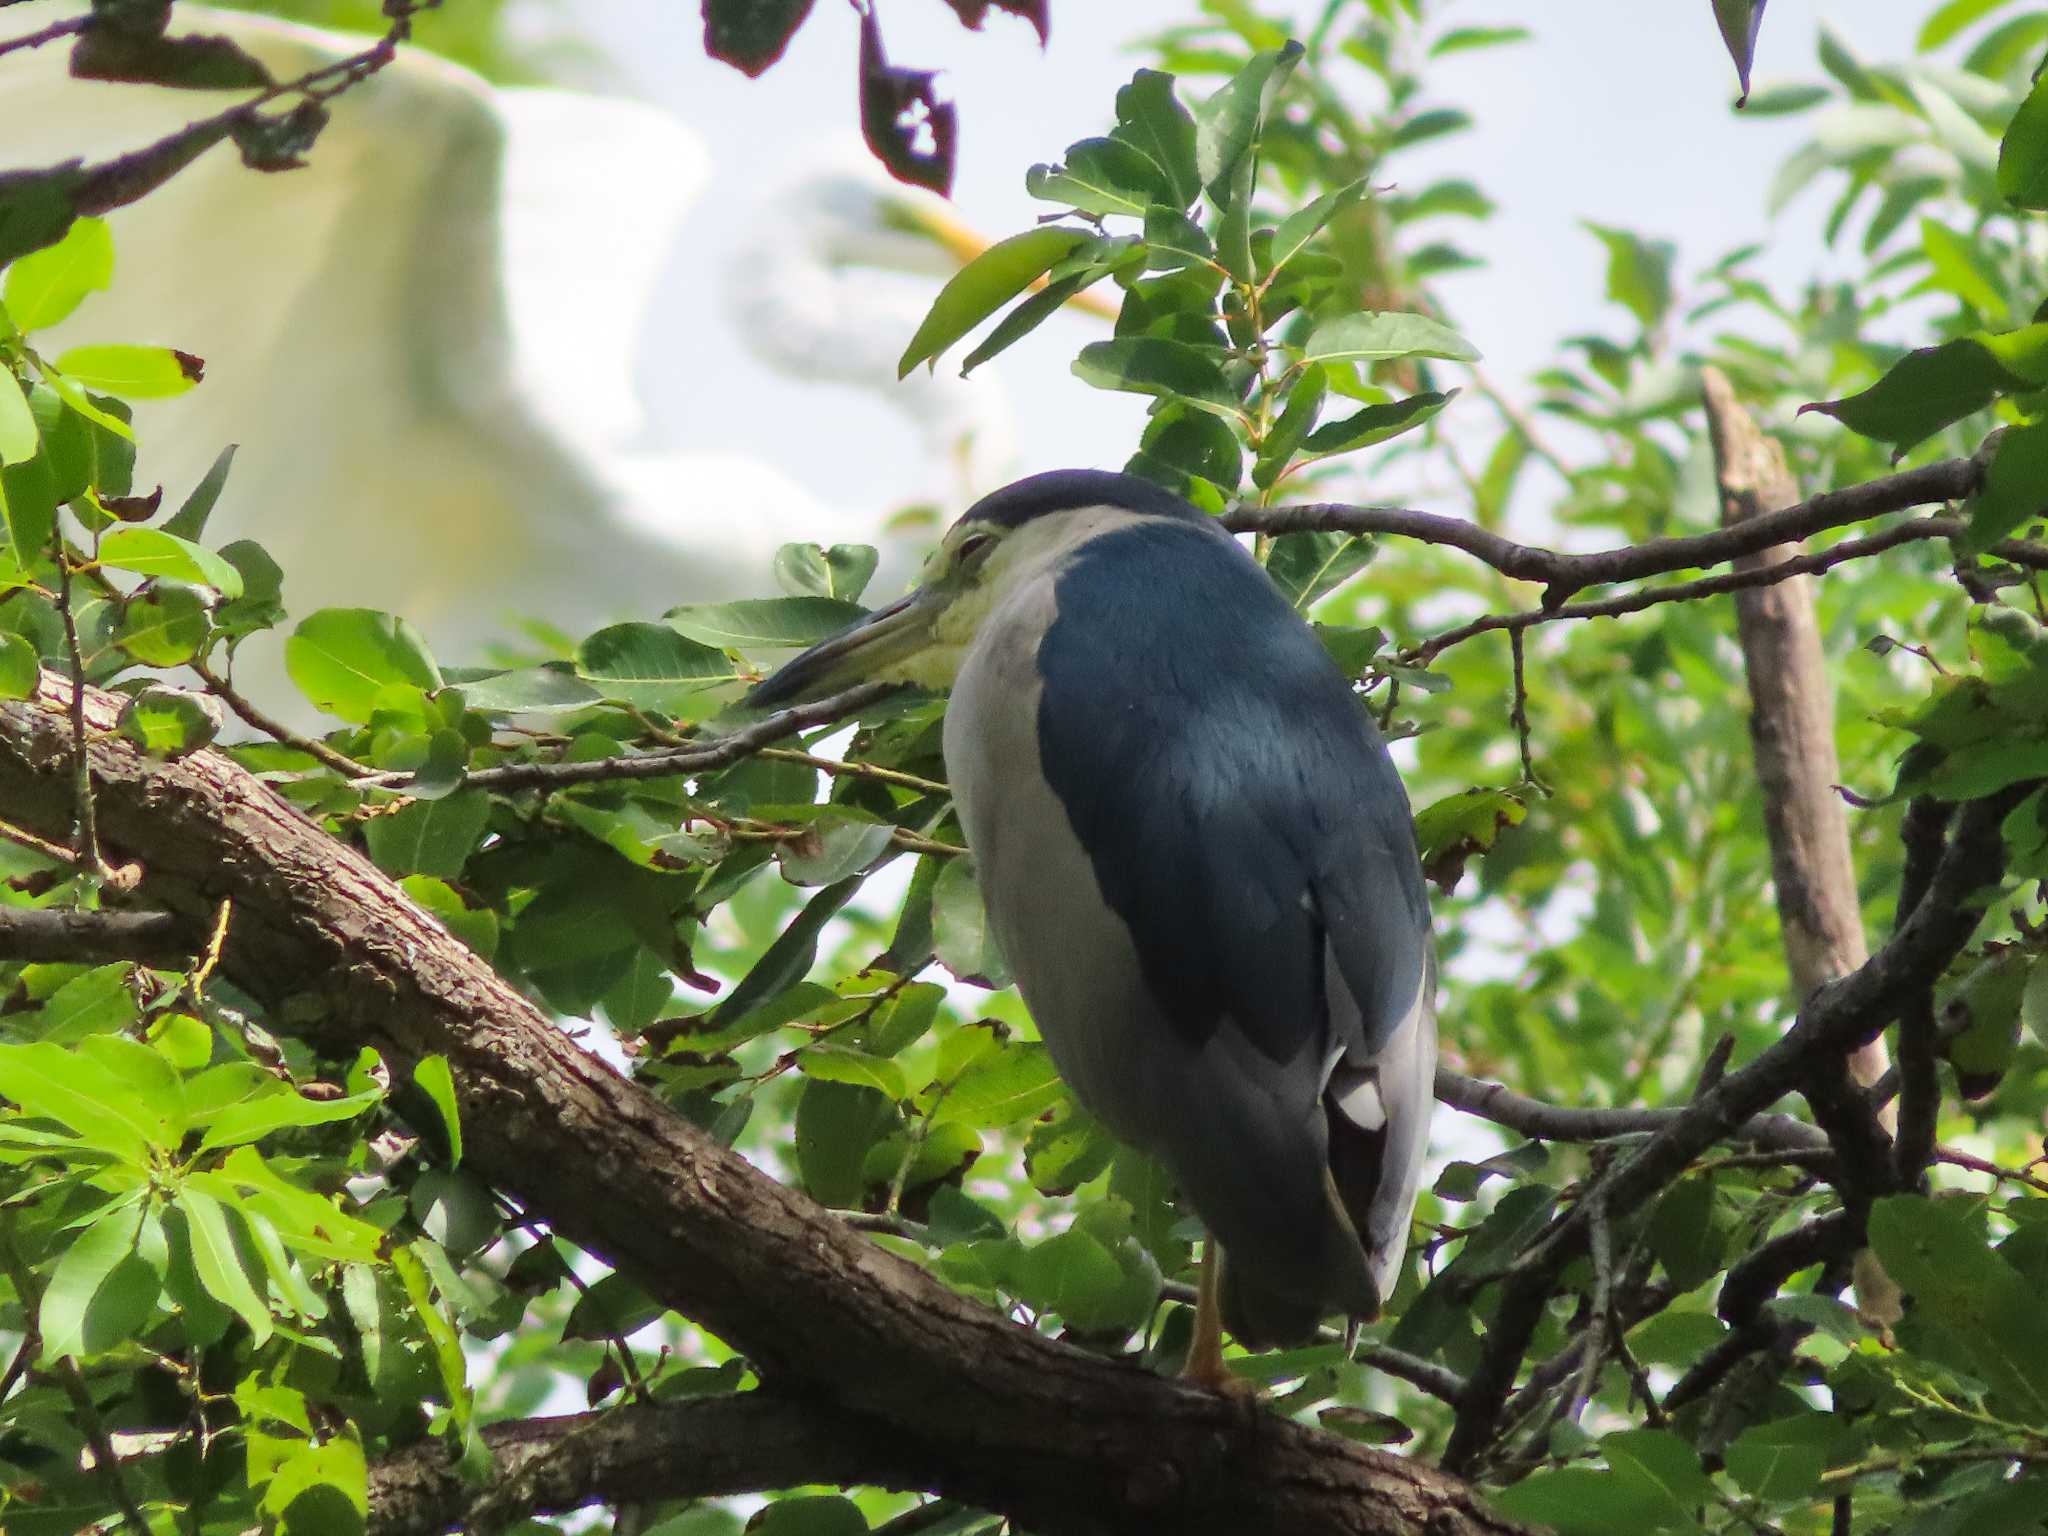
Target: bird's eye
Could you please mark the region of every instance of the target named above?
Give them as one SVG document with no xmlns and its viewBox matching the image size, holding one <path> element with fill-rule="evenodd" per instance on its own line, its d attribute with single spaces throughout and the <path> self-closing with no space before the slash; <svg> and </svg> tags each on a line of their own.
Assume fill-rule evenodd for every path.
<svg viewBox="0 0 2048 1536">
<path fill-rule="evenodd" d="M 955 557 L 957 566 L 966 567 L 977 563 L 987 555 L 997 541 L 993 533 L 977 533 L 966 538 L 957 546 Z"/>
</svg>

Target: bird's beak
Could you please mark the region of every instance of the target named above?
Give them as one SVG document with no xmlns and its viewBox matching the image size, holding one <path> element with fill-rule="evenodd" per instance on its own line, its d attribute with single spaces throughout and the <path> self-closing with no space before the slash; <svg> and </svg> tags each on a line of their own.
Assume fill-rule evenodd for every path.
<svg viewBox="0 0 2048 1536">
<path fill-rule="evenodd" d="M 830 694 L 861 682 L 903 673 L 904 665 L 934 644 L 934 624 L 947 605 L 945 597 L 934 588 L 922 585 L 894 603 L 870 613 L 849 628 L 809 648 L 756 685 L 745 698 L 750 707 L 773 707 Z"/>
</svg>

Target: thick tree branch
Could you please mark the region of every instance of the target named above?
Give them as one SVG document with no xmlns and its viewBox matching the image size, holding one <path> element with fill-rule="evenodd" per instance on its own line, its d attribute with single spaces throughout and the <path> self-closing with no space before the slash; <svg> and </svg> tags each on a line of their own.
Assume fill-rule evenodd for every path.
<svg viewBox="0 0 2048 1536">
<path fill-rule="evenodd" d="M 1303 503 L 1264 509 L 1240 506 L 1225 517 L 1232 531 L 1271 534 L 1317 530 L 1391 534 L 1462 549 L 1508 576 L 1545 585 L 1544 610 L 1556 610 L 1574 593 L 1585 588 L 1685 570 L 1708 568 L 1827 530 L 1914 507 L 1966 499 L 1980 486 L 1984 465 L 1981 456 L 1947 460 L 1814 497 L 1787 508 L 1708 533 L 1658 539 L 1616 549 L 1577 555 L 1516 543 L 1460 519 L 1403 508 L 1358 506 L 1338 503 Z"/>
<path fill-rule="evenodd" d="M 173 961 L 190 959 L 204 941 L 203 933 L 181 917 L 169 913 L 93 911 L 0 907 L 0 960 L 46 962 Z"/>
<path fill-rule="evenodd" d="M 577 1045 L 362 857 L 328 837 L 254 777 L 214 750 L 157 762 L 111 733 L 118 701 L 95 690 L 87 698 L 89 767 L 108 845 L 144 859 L 143 896 L 197 923 L 234 901 L 220 967 L 259 1002 L 293 1001 L 292 1018 L 336 1052 L 372 1044 L 401 1076 L 431 1053 L 452 1066 L 470 1167 L 570 1240 L 595 1252 L 742 1352 L 773 1391 L 832 1410 L 837 1424 L 890 1438 L 890 1460 L 859 1475 L 940 1492 L 1053 1536 L 1169 1530 L 1200 1536 L 1268 1529 L 1364 1536 L 1422 1532 L 1443 1536 L 1514 1530 L 1460 1480 L 1073 1347 L 1018 1325 L 878 1247 L 814 1203 L 768 1178 Z M 46 674 L 37 698 L 0 703 L 0 803 L 30 829 L 64 828 L 70 813 L 66 682 Z"/>
<path fill-rule="evenodd" d="M 1782 938 L 1796 1000 L 1868 959 L 1843 801 L 1833 788 L 1842 778 L 1835 742 L 1835 711 L 1809 579 L 1794 577 L 1736 594 L 1737 622 L 1751 700 L 1750 729 L 1763 805 Z M 1779 446 L 1759 429 L 1718 369 L 1702 372 L 1703 392 L 1726 525 L 1732 529 L 1797 503 L 1797 489 Z M 1798 556 L 1797 548 L 1787 543 L 1738 558 L 1737 570 L 1768 570 Z M 1868 1087 L 1888 1066 L 1881 1043 L 1873 1042 L 1852 1063 L 1858 1082 Z"/>
<path fill-rule="evenodd" d="M 426 1536 L 467 1525 L 481 1498 L 508 1490 L 515 1496 L 494 1505 L 497 1516 L 562 1514 L 596 1503 L 628 1503 L 762 1491 L 812 1484 L 918 1481 L 907 1460 L 875 1426 L 765 1391 L 508 1422 L 481 1431 L 496 1457 L 495 1477 L 483 1487 L 464 1479 L 441 1440 L 426 1442 L 370 1468 L 368 1536 Z"/>
</svg>

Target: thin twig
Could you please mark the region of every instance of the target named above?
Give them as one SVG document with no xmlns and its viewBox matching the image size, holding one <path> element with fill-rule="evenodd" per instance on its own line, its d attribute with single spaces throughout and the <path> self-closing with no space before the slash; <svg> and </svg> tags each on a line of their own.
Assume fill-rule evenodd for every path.
<svg viewBox="0 0 2048 1536">
<path fill-rule="evenodd" d="M 1461 519 L 1407 508 L 1326 503 L 1302 503 L 1270 508 L 1237 506 L 1224 519 L 1231 531 L 1270 534 L 1313 530 L 1390 534 L 1458 548 L 1511 577 L 1546 585 L 1545 611 L 1558 610 L 1572 593 L 1590 587 L 1690 569 L 1709 568 L 1780 543 L 1800 540 L 1823 531 L 1914 507 L 1964 500 L 1982 483 L 1981 457 L 1947 460 L 1809 498 L 1797 505 L 1707 533 L 1670 537 L 1577 556 L 1517 543 Z"/>
<path fill-rule="evenodd" d="M 1913 541 L 1957 536 L 1967 527 L 1961 519 L 1931 516 L 1909 520 L 1875 534 L 1843 540 L 1827 549 L 1773 565 L 1735 571 L 1689 581 L 1647 587 L 1612 598 L 1484 616 L 1444 631 L 1405 650 L 1398 659 L 1405 665 L 1425 665 L 1450 647 L 1481 634 L 1503 630 L 1512 632 L 1554 622 L 1627 615 L 1669 602 L 1697 600 L 1775 584 L 1801 575 L 1817 574 L 1849 561 L 1874 556 Z M 2016 562 L 2048 566 L 2048 544 L 2005 541 L 1991 552 Z"/>
<path fill-rule="evenodd" d="M 89 13 L 84 15 L 61 19 L 37 31 L 0 41 L 0 57 L 18 51 L 32 49 L 73 34 L 83 32 L 94 23 L 97 13 Z"/>
<path fill-rule="evenodd" d="M 56 552 L 60 578 L 58 604 L 63 621 L 70 672 L 70 719 L 72 735 L 74 810 L 76 837 L 74 860 L 96 875 L 104 876 L 107 871 L 101 856 L 91 788 L 84 713 L 85 692 L 82 656 L 71 598 L 71 568 L 69 556 L 60 544 Z"/>
<path fill-rule="evenodd" d="M 1524 782 L 1547 797 L 1551 791 L 1537 775 L 1534 767 L 1531 744 L 1531 730 L 1527 707 L 1528 699 L 1525 672 L 1525 657 L 1522 631 L 1510 631 L 1510 644 L 1512 664 L 1512 684 L 1511 725 L 1516 732 Z"/>
<path fill-rule="evenodd" d="M 781 710 L 729 734 L 698 746 L 580 762 L 537 762 L 508 764 L 471 773 L 464 781 L 467 786 L 503 792 L 530 789 L 550 791 L 591 783 L 617 782 L 696 774 L 736 763 L 789 736 L 817 726 L 835 724 L 896 692 L 900 684 L 880 682 L 863 684 L 827 698 Z M 404 771 L 365 774 L 352 782 L 366 788 L 402 787 L 412 776 Z"/>
<path fill-rule="evenodd" d="M 75 849 L 53 842 L 4 820 L 0 820 L 0 839 L 20 846 L 65 866 L 75 866 L 78 862 L 78 856 Z"/>
<path fill-rule="evenodd" d="M 951 794 L 950 788 L 947 784 L 899 771 L 861 762 L 839 760 L 793 749 L 769 747 L 761 749 L 757 755 L 764 759 L 801 763 L 833 776 L 853 776 L 929 794 Z"/>
<path fill-rule="evenodd" d="M 214 694 L 244 722 L 283 745 L 311 756 L 324 765 L 353 779 L 371 774 L 373 770 L 322 741 L 294 730 L 265 712 L 234 688 L 227 679 L 213 671 L 202 657 L 195 656 L 188 664 Z"/>
</svg>

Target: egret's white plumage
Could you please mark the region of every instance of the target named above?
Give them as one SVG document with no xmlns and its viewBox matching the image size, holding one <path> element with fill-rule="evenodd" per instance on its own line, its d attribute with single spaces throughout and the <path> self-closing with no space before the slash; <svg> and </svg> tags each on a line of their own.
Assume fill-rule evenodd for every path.
<svg viewBox="0 0 2048 1536">
<path fill-rule="evenodd" d="M 573 632 L 685 601 L 760 591 L 775 548 L 794 540 L 882 541 L 885 508 L 830 508 L 782 467 L 726 452 L 675 452 L 649 440 L 633 373 L 652 292 L 709 167 L 700 139 L 664 111 L 635 102 L 550 90 L 496 89 L 456 65 L 408 48 L 382 71 L 340 97 L 306 168 L 272 176 L 250 171 L 222 144 L 140 203 L 115 211 L 116 283 L 45 339 L 55 348 L 87 340 L 173 343 L 206 358 L 206 383 L 182 398 L 138 406 L 142 477 L 180 498 L 228 441 L 241 446 L 208 539 L 259 538 L 285 570 L 290 609 L 366 604 L 405 614 L 450 659 L 470 660 L 528 615 Z M 967 390 L 949 376 L 896 386 L 894 361 L 939 276 L 959 264 L 944 206 L 856 162 L 801 178 L 745 238 L 726 293 L 748 345 L 778 370 L 873 390 L 914 416 L 935 452 L 931 500 L 956 505 L 995 481 L 1008 457 L 1006 409 L 992 381 Z M 10 126 L 1 169 L 132 150 L 237 97 L 72 80 L 58 46 L 0 57 L 0 109 Z M 180 6 L 178 28 L 227 33 L 284 79 L 358 51 L 366 41 L 257 16 Z M 276 684 L 268 636 L 254 643 L 254 672 Z M 893 289 L 875 268 L 909 269 L 918 284 Z M 718 357 L 706 347 L 702 386 L 718 388 Z M 702 335 L 661 337 L 667 348 L 705 346 Z"/>
</svg>

